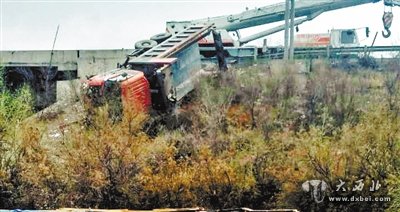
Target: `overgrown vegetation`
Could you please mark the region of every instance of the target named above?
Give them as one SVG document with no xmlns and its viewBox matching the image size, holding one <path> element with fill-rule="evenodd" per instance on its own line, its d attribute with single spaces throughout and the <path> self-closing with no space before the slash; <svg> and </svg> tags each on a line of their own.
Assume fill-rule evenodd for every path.
<svg viewBox="0 0 400 212">
<path fill-rule="evenodd" d="M 115 122 L 109 118 L 107 106 L 92 111 L 90 126 L 85 121 L 57 128 L 61 136 L 57 139 L 49 140 L 47 136 L 46 120 L 24 119 L 31 114 L 29 93 L 25 88 L 13 95 L 3 90 L 0 96 L 0 156 L 0 208 L 33 208 L 40 209 L 64 207 L 119 208 L 145 209 L 169 207 L 190 207 L 199 206 L 212 209 L 246 207 L 257 209 L 294 208 L 304 211 L 400 211 L 400 162 L 399 158 L 400 150 L 400 66 L 396 63 L 381 72 L 364 70 L 349 72 L 333 69 L 322 63 L 314 65 L 311 73 L 299 73 L 295 66 L 274 63 L 270 66 L 263 66 L 232 70 L 223 75 L 206 77 L 201 80 L 191 102 L 177 111 L 177 118 L 182 121 L 180 127 L 173 129 L 161 126 L 157 135 L 149 137 L 143 129 L 149 117 L 139 112 L 125 111 L 122 120 Z M 324 180 L 329 186 L 327 196 L 349 197 L 353 196 L 392 197 L 390 202 L 329 202 L 328 198 L 318 205 L 301 187 L 302 183 L 314 179 Z M 352 186 L 361 178 L 365 184 L 362 191 L 340 190 L 336 187 L 341 180 Z M 382 188 L 373 192 L 369 190 L 372 180 L 380 182 Z"/>
</svg>

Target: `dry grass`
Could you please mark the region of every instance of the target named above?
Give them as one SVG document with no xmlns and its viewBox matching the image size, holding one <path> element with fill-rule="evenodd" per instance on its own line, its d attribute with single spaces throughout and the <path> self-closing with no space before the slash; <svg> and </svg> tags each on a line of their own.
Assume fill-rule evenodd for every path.
<svg viewBox="0 0 400 212">
<path fill-rule="evenodd" d="M 180 127 L 172 129 L 161 127 L 156 135 L 150 136 L 143 131 L 149 117 L 141 112 L 127 111 L 121 121 L 110 120 L 107 105 L 92 111 L 90 125 L 81 120 L 54 130 L 59 131 L 59 139 L 49 140 L 46 123 L 56 123 L 64 114 L 52 119 L 32 120 L 23 124 L 15 124 L 0 135 L 13 146 L 2 145 L 0 151 L 4 165 L 0 166 L 0 208 L 46 208 L 73 207 L 145 209 L 167 207 L 186 207 L 201 206 L 214 209 L 235 207 L 268 208 L 290 207 L 308 211 L 312 209 L 344 211 L 362 210 L 366 211 L 383 209 L 398 210 L 399 199 L 393 196 L 392 205 L 381 203 L 373 205 L 357 203 L 336 206 L 327 202 L 317 205 L 299 187 L 304 181 L 312 179 L 323 179 L 333 188 L 339 179 L 353 181 L 357 179 L 379 179 L 384 186 L 379 192 L 371 194 L 365 191 L 364 195 L 398 195 L 400 182 L 397 177 L 399 173 L 400 129 L 398 76 L 393 70 L 386 72 L 361 71 L 349 73 L 327 67 L 323 62 L 314 66 L 311 73 L 299 73 L 297 67 L 278 64 L 233 70 L 219 77 L 209 76 L 202 79 L 190 104 L 181 110 L 179 116 L 186 123 Z M 4 160 L 7 154 L 16 156 L 11 160 Z M 340 195 L 350 196 L 355 193 L 349 192 Z M 337 195 L 332 189 L 330 195 Z"/>
</svg>

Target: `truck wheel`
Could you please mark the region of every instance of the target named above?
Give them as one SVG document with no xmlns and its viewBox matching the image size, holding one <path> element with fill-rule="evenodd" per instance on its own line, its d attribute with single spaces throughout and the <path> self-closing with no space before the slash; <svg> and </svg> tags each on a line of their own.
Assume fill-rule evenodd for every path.
<svg viewBox="0 0 400 212">
<path fill-rule="evenodd" d="M 147 50 L 152 48 L 153 47 L 157 45 L 157 42 L 153 40 L 142 40 L 135 43 L 135 49 L 143 49 Z"/>
<path fill-rule="evenodd" d="M 161 43 L 171 37 L 171 34 L 169 33 L 159 33 L 161 34 L 157 34 L 151 37 L 150 39 L 156 41 L 158 44 Z"/>
</svg>

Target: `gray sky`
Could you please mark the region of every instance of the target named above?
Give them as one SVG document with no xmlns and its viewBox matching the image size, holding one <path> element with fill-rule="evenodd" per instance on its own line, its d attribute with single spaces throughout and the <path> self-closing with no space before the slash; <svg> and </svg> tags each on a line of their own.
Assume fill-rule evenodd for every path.
<svg viewBox="0 0 400 212">
<path fill-rule="evenodd" d="M 55 48 L 60 50 L 75 49 L 110 49 L 133 48 L 135 41 L 146 39 L 155 34 L 165 31 L 165 22 L 173 20 L 180 21 L 240 13 L 247 7 L 250 9 L 284 1 L 280 0 L 213 1 L 212 0 L 194 1 L 175 0 L 143 1 L 128 0 L 122 1 L 107 1 L 43 0 L 39 1 L 29 0 L 22 1 L 18 0 L 1 0 L 1 37 L 0 50 L 38 50 L 51 49 L 57 25 L 61 24 Z M 317 33 L 326 32 L 333 28 L 356 28 L 369 26 L 371 30 L 371 37 L 366 40 L 364 30 L 360 30 L 359 34 L 363 44 L 369 46 L 372 42 L 372 38 L 376 31 L 379 31 L 377 45 L 391 45 L 400 44 L 400 8 L 393 8 L 394 18 L 392 28 L 392 36 L 388 39 L 384 39 L 380 33 L 383 28 L 382 19 L 384 9 L 383 2 L 370 4 L 324 13 L 312 21 L 300 25 L 300 33 Z M 268 45 L 279 45 L 283 43 L 283 32 L 268 37 Z M 242 37 L 276 25 L 272 24 L 241 31 Z M 261 41 L 256 41 L 250 44 L 261 44 Z"/>
</svg>

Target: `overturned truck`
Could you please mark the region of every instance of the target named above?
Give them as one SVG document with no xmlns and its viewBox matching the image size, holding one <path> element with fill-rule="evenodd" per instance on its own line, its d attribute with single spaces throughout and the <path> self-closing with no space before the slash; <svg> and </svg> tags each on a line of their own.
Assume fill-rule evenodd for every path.
<svg viewBox="0 0 400 212">
<path fill-rule="evenodd" d="M 170 37 L 163 41 L 159 41 L 157 45 L 145 51 L 135 51 L 128 55 L 127 60 L 118 69 L 89 78 L 86 83 L 87 97 L 93 105 L 100 105 L 106 102 L 114 105 L 119 103 L 122 108 L 133 108 L 149 112 L 153 111 L 158 112 L 167 113 L 173 109 L 175 105 L 194 89 L 194 81 L 199 76 L 201 69 L 201 58 L 198 43 L 199 40 L 210 33 L 213 25 L 207 24 L 190 25 L 184 30 Z"/>
</svg>

